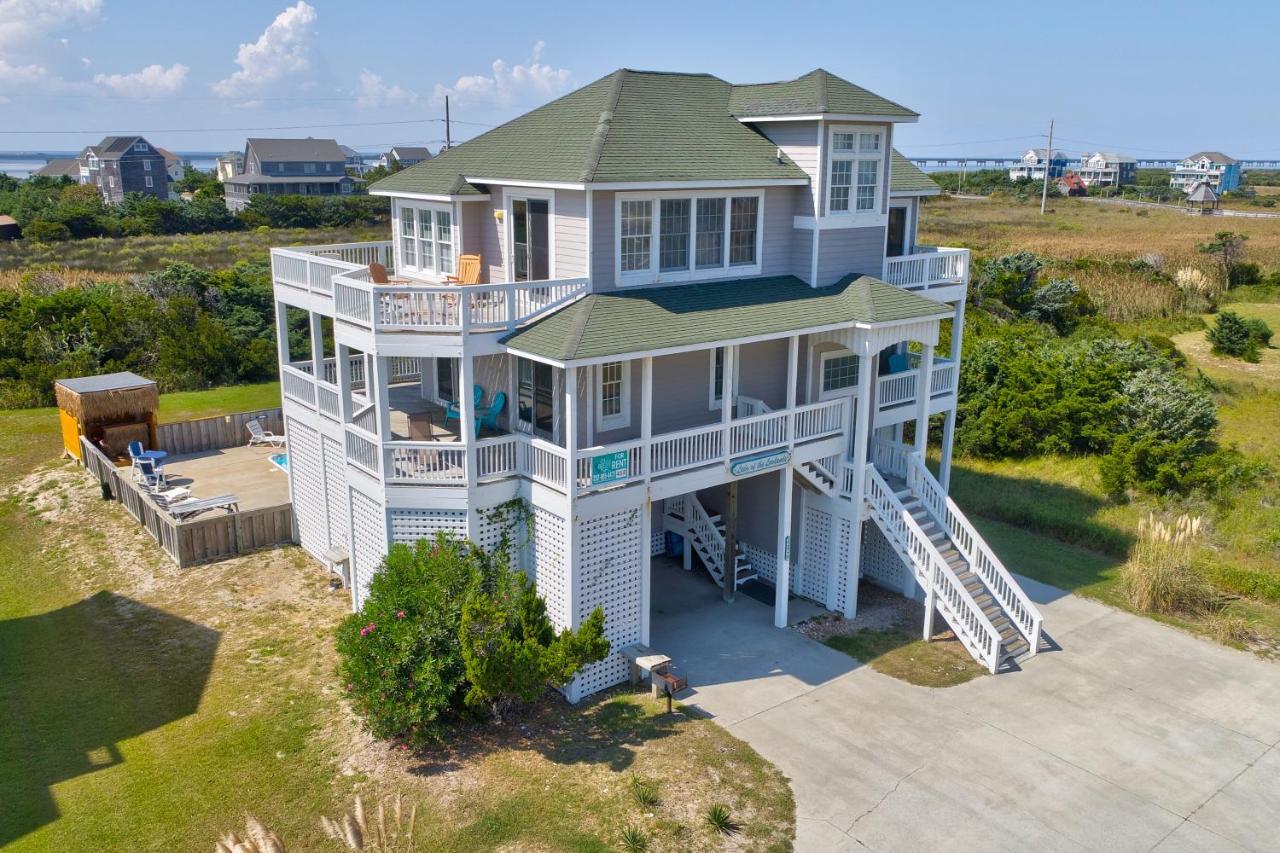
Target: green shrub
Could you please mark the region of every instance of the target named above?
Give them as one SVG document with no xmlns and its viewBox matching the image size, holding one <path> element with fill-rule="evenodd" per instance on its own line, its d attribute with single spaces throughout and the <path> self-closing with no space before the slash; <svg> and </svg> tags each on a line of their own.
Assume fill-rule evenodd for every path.
<svg viewBox="0 0 1280 853">
<path fill-rule="evenodd" d="M 1212 353 L 1239 358 L 1249 361 L 1258 361 L 1258 342 L 1246 321 L 1233 311 L 1226 310 L 1218 314 L 1214 326 L 1206 331 L 1206 339 L 1210 342 Z"/>
<path fill-rule="evenodd" d="M 729 834 L 736 829 L 730 810 L 725 804 L 717 803 L 710 806 L 705 815 L 706 822 L 713 830 L 721 834 Z"/>
<path fill-rule="evenodd" d="M 509 568 L 506 546 L 488 554 L 470 543 L 440 534 L 433 540 L 421 540 L 412 547 L 394 544 L 371 582 L 363 607 L 338 626 L 339 671 L 354 709 L 374 736 L 416 744 L 440 739 L 449 725 L 479 707 L 498 709 L 501 704 L 533 698 L 551 681 L 564 684 L 586 662 L 601 659 L 609 650 L 603 635 L 603 613 L 598 608 L 581 628 L 556 635 L 545 614 L 545 607 L 523 575 Z"/>
<path fill-rule="evenodd" d="M 656 807 L 661 801 L 653 783 L 632 773 L 629 782 L 632 794 L 638 805 L 648 808 Z"/>
<path fill-rule="evenodd" d="M 64 223 L 45 220 L 33 220 L 22 227 L 22 234 L 24 238 L 35 242 L 57 242 L 71 239 L 71 232 Z"/>
<path fill-rule="evenodd" d="M 1259 347 L 1269 347 L 1273 336 L 1273 332 L 1262 318 L 1246 318 L 1244 322 L 1248 331 L 1250 338 L 1257 343 Z"/>
<path fill-rule="evenodd" d="M 625 826 L 621 833 L 623 848 L 631 853 L 642 853 L 648 849 L 648 840 L 644 833 L 638 828 L 632 825 Z"/>
</svg>

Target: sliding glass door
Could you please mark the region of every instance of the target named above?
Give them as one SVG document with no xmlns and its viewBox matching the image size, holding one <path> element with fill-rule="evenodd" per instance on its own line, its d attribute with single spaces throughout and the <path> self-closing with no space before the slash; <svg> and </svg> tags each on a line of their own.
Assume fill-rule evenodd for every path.
<svg viewBox="0 0 1280 853">
<path fill-rule="evenodd" d="M 512 226 L 513 281 L 537 281 L 550 279 L 550 202 L 544 199 L 528 198 L 514 198 L 511 204 Z"/>
</svg>

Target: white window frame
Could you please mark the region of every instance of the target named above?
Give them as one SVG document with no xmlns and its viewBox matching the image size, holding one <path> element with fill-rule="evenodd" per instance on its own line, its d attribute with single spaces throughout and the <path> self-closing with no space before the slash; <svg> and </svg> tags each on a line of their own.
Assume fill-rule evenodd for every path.
<svg viewBox="0 0 1280 853">
<path fill-rule="evenodd" d="M 145 152 L 149 150 L 149 146 L 145 142 L 139 141 L 134 143 L 134 150 L 138 152 Z"/>
<path fill-rule="evenodd" d="M 145 175 L 145 186 L 149 188 L 154 188 L 154 183 L 153 179 L 151 175 Z"/>
<path fill-rule="evenodd" d="M 889 133 L 886 127 L 878 125 L 839 124 L 828 126 L 826 142 L 826 157 L 823 208 L 825 215 L 836 217 L 877 217 L 881 215 L 888 168 L 887 152 L 889 145 Z M 877 161 L 877 180 L 875 187 L 873 208 L 863 210 L 857 210 L 858 166 L 859 161 Z M 833 164 L 838 161 L 850 161 L 852 165 L 849 204 L 848 210 L 832 210 L 831 203 L 834 186 L 833 175 Z M 862 152 L 856 148 L 852 151 L 836 151 L 834 144 L 834 135 L 853 133 L 857 141 L 861 133 L 876 133 L 880 136 L 879 150 L 875 152 Z"/>
<path fill-rule="evenodd" d="M 614 203 L 614 272 L 616 285 L 621 288 L 659 283 L 667 284 L 754 276 L 762 273 L 765 194 L 764 189 L 717 189 L 709 190 L 634 191 L 616 193 Z M 665 199 L 690 199 L 689 232 L 689 269 L 664 272 L 660 271 L 660 233 L 661 202 Z M 623 272 L 621 267 L 622 205 L 623 201 L 650 201 L 652 205 L 650 229 L 650 267 L 645 270 Z M 718 267 L 696 268 L 697 199 L 722 198 L 725 203 L 722 264 Z M 730 235 L 732 220 L 732 198 L 753 197 L 757 199 L 755 261 L 751 264 L 730 265 Z"/>
<path fill-rule="evenodd" d="M 859 368 L 859 355 L 847 349 L 824 351 L 820 354 L 818 374 L 818 395 L 820 402 L 850 396 L 857 387 Z M 827 390 L 825 383 L 825 368 L 828 361 L 838 358 L 848 358 L 853 357 L 855 363 L 853 384 L 844 388 Z"/>
<path fill-rule="evenodd" d="M 401 272 L 414 277 L 442 283 L 447 276 L 456 275 L 461 235 L 458 211 L 453 203 L 396 200 L 394 205 L 393 230 L 395 239 L 394 252 L 397 273 Z M 447 212 L 450 216 L 450 241 L 448 245 L 453 258 L 452 270 L 446 271 L 441 269 L 439 248 L 442 244 L 433 238 L 433 253 L 431 267 L 421 266 L 421 243 L 419 210 L 429 210 L 433 212 L 433 231 L 435 227 L 434 213 Z M 406 215 L 411 215 L 414 229 L 415 251 L 414 264 L 405 262 L 403 245 L 404 235 L 402 222 Z"/>
<path fill-rule="evenodd" d="M 601 432 L 631 427 L 631 360 L 621 360 L 614 363 L 621 363 L 620 413 L 606 417 L 603 412 L 603 370 L 605 363 L 594 366 L 593 402 L 596 413 L 596 431 Z"/>
<path fill-rule="evenodd" d="M 504 230 L 505 277 L 508 283 L 515 283 L 514 232 L 514 202 L 522 200 L 527 202 L 531 200 L 548 202 L 548 280 L 556 280 L 556 229 L 555 192 L 551 190 L 542 190 L 521 188 L 511 189 L 504 188 L 503 196 L 505 225 Z"/>
<path fill-rule="evenodd" d="M 149 159 L 143 161 L 144 171 L 148 172 L 152 172 L 152 163 Z"/>
<path fill-rule="evenodd" d="M 317 174 L 317 164 L 313 162 L 303 162 L 303 170 L 304 174 Z"/>
<path fill-rule="evenodd" d="M 716 397 L 715 386 L 716 355 L 718 351 L 724 352 L 726 356 L 729 345 L 721 345 L 708 350 L 709 361 L 708 386 L 708 407 L 710 411 L 720 410 L 723 404 L 723 397 Z M 722 390 L 726 392 L 732 397 L 736 396 L 735 391 L 738 385 L 740 371 L 741 359 L 734 359 L 732 376 L 725 376 L 723 381 Z"/>
</svg>

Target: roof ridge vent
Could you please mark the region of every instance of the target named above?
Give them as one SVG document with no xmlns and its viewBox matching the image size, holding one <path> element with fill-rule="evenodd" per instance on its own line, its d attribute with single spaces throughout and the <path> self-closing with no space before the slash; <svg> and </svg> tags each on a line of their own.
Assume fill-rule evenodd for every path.
<svg viewBox="0 0 1280 853">
<path fill-rule="evenodd" d="M 611 122 L 619 102 L 625 78 L 628 71 L 624 69 L 617 72 L 611 84 L 605 107 L 601 112 L 589 146 L 580 180 L 584 182 L 592 182 L 611 127 Z"/>
</svg>

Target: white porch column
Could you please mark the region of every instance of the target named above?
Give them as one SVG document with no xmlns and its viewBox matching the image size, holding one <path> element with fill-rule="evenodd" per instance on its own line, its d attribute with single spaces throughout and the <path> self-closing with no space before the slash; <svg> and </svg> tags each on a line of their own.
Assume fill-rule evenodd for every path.
<svg viewBox="0 0 1280 853">
<path fill-rule="evenodd" d="M 852 452 L 849 462 L 853 469 L 851 502 L 853 507 L 850 514 L 855 526 L 850 545 L 850 566 L 844 567 L 850 573 L 843 616 L 853 618 L 856 613 L 858 580 L 860 576 L 862 521 L 864 517 L 864 488 L 866 477 L 865 472 L 868 456 L 868 444 L 870 432 L 872 388 L 875 372 L 873 368 L 877 359 L 874 352 L 868 352 L 869 348 L 863 345 L 859 354 L 858 377 L 856 400 L 856 417 Z"/>
<path fill-rule="evenodd" d="M 730 345 L 725 347 L 725 353 L 723 367 L 722 398 L 722 407 L 721 420 L 723 429 L 722 434 L 722 452 L 727 464 L 731 454 L 731 443 L 729 435 L 729 429 L 736 397 L 736 387 L 733 379 L 736 367 L 737 345 Z"/>
<path fill-rule="evenodd" d="M 337 382 L 339 389 L 339 411 L 341 422 L 346 424 L 351 422 L 353 411 L 352 390 L 351 386 L 352 376 L 350 367 L 351 355 L 349 347 L 339 344 L 336 348 L 335 357 Z"/>
<path fill-rule="evenodd" d="M 460 419 L 459 424 L 460 438 L 464 447 L 466 479 L 469 485 L 475 479 L 477 471 L 476 467 L 475 432 L 475 406 L 473 393 L 474 377 L 474 366 L 470 354 L 466 352 L 464 338 L 464 346 L 460 353 L 460 374 L 458 394 Z"/>
<path fill-rule="evenodd" d="M 565 369 L 563 406 L 565 414 L 563 427 L 564 445 L 567 457 L 567 508 L 566 529 L 568 538 L 567 551 L 570 558 L 567 562 L 569 598 L 569 627 L 576 629 L 580 623 L 581 579 L 578 569 L 579 536 L 576 509 L 578 486 L 578 426 L 579 412 L 578 389 L 578 367 L 570 366 Z"/>
<path fill-rule="evenodd" d="M 927 449 L 929 409 L 931 398 L 931 386 L 933 367 L 933 346 L 924 343 L 921 355 L 919 369 L 916 381 L 916 425 L 915 448 L 917 454 L 923 459 Z"/>
<path fill-rule="evenodd" d="M 311 344 L 311 356 L 314 379 L 318 382 L 325 380 L 324 359 L 323 315 L 316 312 L 309 312 L 309 332 Z"/>
<path fill-rule="evenodd" d="M 652 536 L 652 519 L 653 507 L 646 483 L 645 488 L 646 495 L 642 507 L 641 547 L 642 551 L 640 634 L 640 642 L 647 646 L 650 641 L 651 578 Z M 641 460 L 642 471 L 647 483 L 650 461 L 650 443 L 652 427 L 652 357 L 641 358 L 641 437 L 642 441 Z"/>
<path fill-rule="evenodd" d="M 370 396 L 371 401 L 375 403 L 376 420 L 379 439 L 383 442 L 391 440 L 392 436 L 390 424 L 390 397 L 388 377 L 389 369 L 388 359 L 384 357 L 374 357 L 367 360 L 371 363 L 372 375 L 366 373 L 366 389 L 374 391 Z"/>
<path fill-rule="evenodd" d="M 938 478 L 944 492 L 949 492 L 949 485 L 952 462 L 956 415 L 956 409 L 954 405 L 947 411 L 944 427 L 943 441 L 941 449 L 941 459 Z M 958 403 L 959 376 L 964 326 L 965 300 L 961 299 L 957 302 L 952 323 L 950 347 L 950 358 L 953 364 L 954 384 Z"/>
<path fill-rule="evenodd" d="M 786 407 L 790 409 L 796 407 L 799 359 L 798 355 L 799 341 L 799 335 L 793 335 L 788 340 L 788 355 L 786 401 Z M 792 441 L 794 441 L 794 429 L 791 434 Z"/>
<path fill-rule="evenodd" d="M 290 363 L 290 351 L 288 333 L 287 305 L 280 301 L 275 301 L 274 310 L 277 338 L 277 344 L 279 364 L 285 365 Z"/>
<path fill-rule="evenodd" d="M 776 627 L 786 628 L 788 624 L 788 603 L 790 586 L 793 466 L 789 464 L 781 469 L 780 474 L 777 549 L 777 565 L 775 581 L 775 594 L 774 623 Z"/>
</svg>

